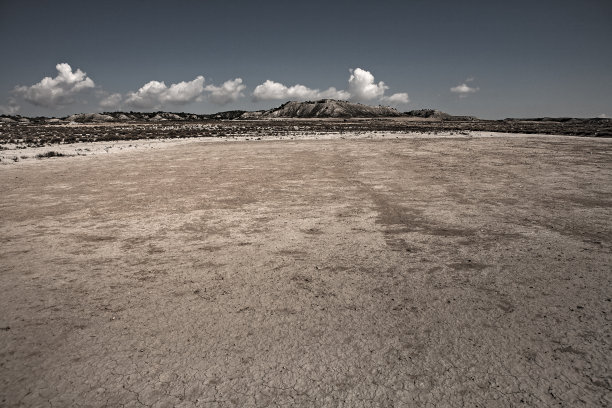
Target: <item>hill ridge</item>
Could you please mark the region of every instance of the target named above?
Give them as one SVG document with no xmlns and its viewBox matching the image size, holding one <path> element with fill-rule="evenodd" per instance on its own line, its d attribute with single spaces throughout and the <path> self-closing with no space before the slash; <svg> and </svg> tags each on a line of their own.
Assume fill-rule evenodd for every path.
<svg viewBox="0 0 612 408">
<path fill-rule="evenodd" d="M 5 123 L 20 122 L 24 123 L 33 122 L 41 123 L 68 122 L 86 123 L 143 121 L 148 122 L 173 121 L 199 121 L 212 119 L 235 120 L 286 118 L 354 118 L 397 117 L 406 115 L 393 108 L 386 106 L 372 106 L 358 103 L 332 99 L 321 99 L 314 101 L 288 101 L 277 107 L 265 110 L 252 111 L 236 110 L 219 112 L 212 114 L 197 114 L 181 112 L 167 112 L 163 111 L 151 112 L 116 111 L 112 112 L 90 113 L 79 113 L 59 118 L 37 117 L 30 118 L 19 115 L 0 115 L 0 121 Z"/>
<path fill-rule="evenodd" d="M 211 114 L 200 114 L 181 112 L 169 112 L 163 111 L 147 112 L 121 111 L 94 113 L 79 113 L 58 118 L 41 116 L 35 117 L 30 117 L 19 115 L 0 115 L 0 123 L 8 124 L 15 123 L 29 124 L 92 123 L 153 122 L 176 121 L 187 122 L 191 121 L 220 120 L 263 120 L 276 119 L 299 119 L 336 118 L 340 119 L 357 118 L 383 118 L 404 117 L 412 120 L 469 122 L 482 120 L 472 116 L 457 116 L 433 109 L 420 109 L 402 112 L 392 107 L 382 105 L 374 106 L 342 100 L 330 99 L 321 99 L 313 101 L 288 101 L 275 108 L 253 111 L 237 110 L 223 111 Z M 496 120 L 503 122 L 543 122 L 566 123 L 591 123 L 595 124 L 610 123 L 612 119 L 604 118 L 534 117 L 536 118 L 508 118 Z"/>
</svg>

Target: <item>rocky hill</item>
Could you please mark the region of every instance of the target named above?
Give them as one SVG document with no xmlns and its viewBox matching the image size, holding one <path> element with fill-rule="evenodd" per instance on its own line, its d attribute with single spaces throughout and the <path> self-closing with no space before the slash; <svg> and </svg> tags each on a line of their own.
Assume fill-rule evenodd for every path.
<svg viewBox="0 0 612 408">
<path fill-rule="evenodd" d="M 117 122 L 152 122 L 175 121 L 200 121 L 213 119 L 224 120 L 263 120 L 279 118 L 302 118 L 306 119 L 329 118 L 375 118 L 407 116 L 431 120 L 451 120 L 458 118 L 439 111 L 426 109 L 402 113 L 391 107 L 385 106 L 372 106 L 340 100 L 328 99 L 302 102 L 293 101 L 287 102 L 278 107 L 267 110 L 251 111 L 236 110 L 209 114 L 175 113 L 159 111 L 155 112 L 119 112 L 85 113 L 76 114 L 60 118 L 48 118 L 44 117 L 28 118 L 17 115 L 0 115 L 0 122 L 5 123 L 94 123 Z"/>
<path fill-rule="evenodd" d="M 371 106 L 344 101 L 329 99 L 322 99 L 324 100 L 301 102 L 290 101 L 275 109 L 265 111 L 262 117 L 267 118 L 344 118 L 365 117 L 369 118 L 376 117 L 393 117 L 402 116 L 402 114 L 393 108 L 385 106 Z"/>
<path fill-rule="evenodd" d="M 452 116 L 448 114 L 438 110 L 430 109 L 421 109 L 419 110 L 414 110 L 403 113 L 407 116 L 416 118 L 420 118 L 435 119 L 442 120 L 447 119 Z"/>
<path fill-rule="evenodd" d="M 438 110 L 428 109 L 421 109 L 419 110 L 414 110 L 404 113 L 404 115 L 409 117 L 422 119 L 426 119 L 438 121 L 474 121 L 479 119 L 473 116 L 455 116 L 442 112 Z"/>
<path fill-rule="evenodd" d="M 438 110 L 430 109 L 423 109 L 400 112 L 389 106 L 372 106 L 340 100 L 328 99 L 302 102 L 290 101 L 272 109 L 255 111 L 234 110 L 209 114 L 197 114 L 181 112 L 123 112 L 81 113 L 59 118 L 39 117 L 27 117 L 19 115 L 0 115 L 0 124 L 51 124 L 84 123 L 136 123 L 149 122 L 153 123 L 164 122 L 194 122 L 212 120 L 259 120 L 280 119 L 367 118 L 392 118 L 401 117 L 406 118 L 413 122 L 457 122 L 488 123 L 495 124 L 501 121 L 481 120 L 473 116 L 454 116 Z M 541 124 L 549 127 L 558 125 L 571 126 L 578 128 L 584 127 L 598 129 L 597 134 L 603 133 L 608 136 L 612 118 L 603 118 L 538 117 L 534 118 L 511 118 L 503 119 L 504 127 L 519 130 L 528 131 L 527 127 L 533 124 Z M 583 134 L 577 130 L 571 134 Z M 604 131 L 600 129 L 609 129 Z"/>
<path fill-rule="evenodd" d="M 287 102 L 276 108 L 267 110 L 253 111 L 232 111 L 222 112 L 212 115 L 211 118 L 218 119 L 241 119 L 243 120 L 285 118 L 302 118 L 306 119 L 327 118 L 363 118 L 396 117 L 403 115 L 394 108 L 383 106 L 371 106 L 339 100 L 329 99 L 323 99 L 316 101 L 309 101 L 301 102 L 293 101 Z"/>
<path fill-rule="evenodd" d="M 97 113 L 91 113 L 75 114 L 61 119 L 67 121 L 81 123 L 110 122 L 150 122 L 173 121 L 196 121 L 209 119 L 211 115 L 200 115 L 182 112 L 180 113 L 174 113 L 157 111 L 159 112 L 105 112 L 101 114 Z"/>
</svg>

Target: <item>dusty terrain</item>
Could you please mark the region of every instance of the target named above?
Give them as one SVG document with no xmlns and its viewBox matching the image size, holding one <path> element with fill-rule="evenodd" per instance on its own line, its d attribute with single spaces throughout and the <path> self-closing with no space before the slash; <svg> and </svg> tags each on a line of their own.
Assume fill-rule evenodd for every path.
<svg viewBox="0 0 612 408">
<path fill-rule="evenodd" d="M 0 406 L 152 406 L 211 407 L 234 406 L 481 406 L 604 406 L 612 404 L 611 388 L 612 140 L 550 136 L 419 138 L 231 141 L 170 143 L 155 149 L 128 149 L 116 154 L 30 160 L 0 167 Z"/>
<path fill-rule="evenodd" d="M 7 119 L 0 115 L 0 165 L 23 155 L 22 149 L 52 147 L 68 144 L 86 144 L 94 142 L 122 143 L 145 139 L 158 140 L 194 138 L 231 138 L 268 139 L 324 137 L 332 135 L 360 135 L 365 133 L 381 135 L 402 135 L 412 133 L 435 135 L 446 134 L 497 133 L 562 135 L 612 138 L 612 119 L 594 118 L 589 119 L 565 118 L 510 119 L 500 120 L 483 120 L 467 117 L 450 117 L 446 119 L 430 117 L 330 118 L 281 118 L 261 120 L 231 120 L 231 114 L 225 118 L 192 118 L 193 114 L 188 114 L 181 120 L 170 119 L 179 116 L 169 113 L 134 113 L 134 118 L 128 121 L 118 120 L 126 114 L 116 112 L 117 122 L 83 122 L 43 118 L 21 118 L 24 122 L 1 122 Z M 155 119 L 160 115 L 165 115 L 169 118 Z M 11 156 L 8 150 L 18 150 Z M 89 117 L 94 114 L 84 114 L 79 116 Z"/>
</svg>

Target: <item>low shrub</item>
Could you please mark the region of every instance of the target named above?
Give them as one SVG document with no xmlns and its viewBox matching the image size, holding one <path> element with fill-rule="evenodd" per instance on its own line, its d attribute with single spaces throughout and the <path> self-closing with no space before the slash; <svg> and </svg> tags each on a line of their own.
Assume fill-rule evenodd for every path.
<svg viewBox="0 0 612 408">
<path fill-rule="evenodd" d="M 53 151 L 50 151 L 36 155 L 36 157 L 40 159 L 42 158 L 61 157 L 66 156 L 66 155 L 60 152 Z"/>
</svg>

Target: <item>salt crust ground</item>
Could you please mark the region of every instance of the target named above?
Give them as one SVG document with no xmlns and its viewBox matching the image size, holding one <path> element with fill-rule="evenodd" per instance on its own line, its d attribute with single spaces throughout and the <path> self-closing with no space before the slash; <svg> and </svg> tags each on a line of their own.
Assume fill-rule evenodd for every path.
<svg viewBox="0 0 612 408">
<path fill-rule="evenodd" d="M 28 163 L 38 160 L 45 160 L 37 156 L 52 152 L 56 152 L 69 157 L 77 157 L 127 152 L 138 150 L 158 149 L 173 146 L 191 143 L 195 141 L 211 143 L 248 141 L 299 140 L 333 140 L 338 139 L 342 140 L 367 139 L 415 139 L 432 137 L 431 133 L 366 132 L 354 133 L 323 133 L 314 135 L 294 130 L 289 136 L 245 136 L 241 135 L 224 137 L 153 139 L 144 139 L 108 142 L 85 142 L 79 143 L 57 144 L 38 147 L 27 147 L 9 143 L 4 145 L 8 149 L 0 150 L 0 165 L 10 165 Z M 525 134 L 492 132 L 465 131 L 463 132 L 436 132 L 435 138 L 490 137 L 525 137 Z"/>
<path fill-rule="evenodd" d="M 194 140 L 164 142 L 136 141 L 89 148 L 93 156 L 21 160 L 0 170 L 0 406 L 179 406 L 183 407 L 260 406 L 605 406 L 611 404 L 610 350 L 612 199 L 612 161 L 610 140 L 543 136 L 447 137 L 379 136 L 374 138 L 229 142 Z M 83 143 L 60 149 L 84 149 Z"/>
</svg>

